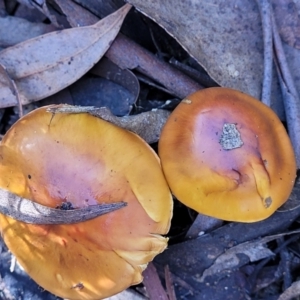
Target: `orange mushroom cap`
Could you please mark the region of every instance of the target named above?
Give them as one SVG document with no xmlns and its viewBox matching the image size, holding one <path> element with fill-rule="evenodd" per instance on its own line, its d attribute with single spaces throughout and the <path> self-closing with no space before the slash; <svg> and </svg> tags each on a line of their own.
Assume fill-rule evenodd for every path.
<svg viewBox="0 0 300 300">
<path fill-rule="evenodd" d="M 268 107 L 250 96 L 235 90 L 224 88 L 208 88 L 190 95 L 180 103 L 172 113 L 163 129 L 159 143 L 159 154 L 165 175 L 171 189 L 175 196 L 186 205 L 201 213 L 214 217 L 231 221 L 252 222 L 261 220 L 268 217 L 287 200 L 293 187 L 296 174 L 296 167 L 295 156 L 289 138 L 283 125 L 275 113 Z"/>
<path fill-rule="evenodd" d="M 46 107 L 35 110 L 19 120 L 5 135 L 0 146 L 0 187 L 44 205 L 55 208 L 68 201 L 76 208 L 102 203 L 125 201 L 128 205 L 121 209 L 85 222 L 65 225 L 34 225 L 24 223 L 0 214 L 0 227 L 5 242 L 29 275 L 45 289 L 61 297 L 72 299 L 101 299 L 117 293 L 131 285 L 139 283 L 142 279 L 142 272 L 150 261 L 167 247 L 167 238 L 160 236 L 168 232 L 172 213 L 172 197 L 162 171 L 158 157 L 150 147 L 138 136 L 114 125 L 85 113 L 79 114 L 56 114 L 48 113 Z"/>
</svg>

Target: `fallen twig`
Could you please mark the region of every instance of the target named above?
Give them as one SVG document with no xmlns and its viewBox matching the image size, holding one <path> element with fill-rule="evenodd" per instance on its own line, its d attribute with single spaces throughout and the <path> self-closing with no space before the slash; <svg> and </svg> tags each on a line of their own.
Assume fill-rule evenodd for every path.
<svg viewBox="0 0 300 300">
<path fill-rule="evenodd" d="M 144 272 L 143 273 L 144 278 L 143 283 L 149 296 L 149 300 L 169 300 L 169 299 L 166 292 L 163 287 L 160 280 L 155 267 L 151 261 L 148 265 L 148 266 Z"/>
<path fill-rule="evenodd" d="M 292 283 L 291 268 L 291 259 L 290 254 L 287 248 L 285 246 L 280 252 L 280 262 L 279 266 L 282 270 L 283 278 L 283 291 L 284 291 L 290 287 Z M 285 238 L 281 237 L 277 239 L 278 246 L 280 246 L 284 243 L 284 239 Z"/>
<path fill-rule="evenodd" d="M 192 78 L 198 82 L 202 85 L 206 87 L 212 87 L 219 86 L 207 73 L 201 72 L 197 70 L 190 66 L 180 62 L 173 57 L 169 60 L 169 62 L 170 64 L 176 67 L 176 69 L 180 70 L 181 71 L 185 74 Z"/>
<path fill-rule="evenodd" d="M 173 281 L 172 275 L 169 269 L 169 267 L 167 264 L 165 267 L 165 278 L 167 293 L 169 297 L 169 300 L 175 300 L 177 299 L 176 296 Z"/>
<path fill-rule="evenodd" d="M 273 57 L 273 47 L 272 30 L 271 5 L 269 0 L 256 0 L 257 4 L 258 4 L 261 16 L 262 22 L 263 35 L 264 49 L 264 69 L 263 82 L 261 100 L 262 102 L 270 107 L 271 105 L 271 97 L 272 79 Z"/>
<path fill-rule="evenodd" d="M 274 43 L 275 59 L 277 70 L 278 75 L 282 91 L 287 122 L 289 134 L 293 145 L 296 157 L 297 166 L 300 167 L 300 138 L 299 140 L 300 132 L 300 99 L 297 91 L 295 85 L 294 81 L 290 72 L 282 44 L 274 18 L 272 15 L 272 22 Z"/>
<path fill-rule="evenodd" d="M 119 34 L 105 55 L 116 64 L 122 68 L 135 69 L 144 74 L 150 77 L 161 84 L 174 93 L 177 97 L 182 98 L 198 90 L 203 88 L 202 86 L 167 63 L 159 59 L 153 54 L 140 46 L 123 35 Z"/>
</svg>

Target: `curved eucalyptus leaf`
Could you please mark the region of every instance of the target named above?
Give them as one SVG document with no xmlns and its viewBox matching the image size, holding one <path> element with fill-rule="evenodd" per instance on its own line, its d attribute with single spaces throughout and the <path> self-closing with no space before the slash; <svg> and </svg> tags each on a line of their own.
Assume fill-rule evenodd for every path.
<svg viewBox="0 0 300 300">
<path fill-rule="evenodd" d="M 126 206 L 127 202 L 119 202 L 108 204 L 93 205 L 83 208 L 64 210 L 52 208 L 42 205 L 25 198 L 20 197 L 6 190 L 0 189 L 0 213 L 8 216 L 20 221 L 31 224 L 49 225 L 72 224 L 86 221 L 122 208 Z"/>
<path fill-rule="evenodd" d="M 53 106 L 48 108 L 47 111 L 52 114 L 59 113 L 68 113 L 72 114 L 81 113 L 88 113 L 96 117 L 104 120 L 109 122 L 122 128 L 133 132 L 137 134 L 149 144 L 157 142 L 159 138 L 161 131 L 169 116 L 170 112 L 166 110 L 160 109 L 144 112 L 136 115 L 132 115 L 120 117 L 115 116 L 108 108 L 104 107 L 84 106 L 79 106 L 65 105 L 61 105 Z"/>
<path fill-rule="evenodd" d="M 8 48 L 0 52 L 0 63 L 5 66 L 9 75 L 15 82 L 19 92 L 22 104 L 27 104 L 47 97 L 56 93 L 76 81 L 95 65 L 108 49 L 118 33 L 124 19 L 131 7 L 129 4 L 126 4 L 117 11 L 93 25 L 66 29 L 45 34 L 25 41 Z M 16 105 L 13 97 L 2 104 L 0 101 L 0 107 Z"/>
</svg>

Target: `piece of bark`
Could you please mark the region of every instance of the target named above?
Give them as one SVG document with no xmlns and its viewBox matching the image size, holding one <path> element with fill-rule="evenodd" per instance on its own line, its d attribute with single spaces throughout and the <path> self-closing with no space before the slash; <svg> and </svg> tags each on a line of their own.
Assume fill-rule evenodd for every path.
<svg viewBox="0 0 300 300">
<path fill-rule="evenodd" d="M 144 278 L 143 283 L 149 296 L 149 300 L 169 300 L 169 299 L 162 285 L 154 265 L 151 261 L 143 273 Z"/>
</svg>

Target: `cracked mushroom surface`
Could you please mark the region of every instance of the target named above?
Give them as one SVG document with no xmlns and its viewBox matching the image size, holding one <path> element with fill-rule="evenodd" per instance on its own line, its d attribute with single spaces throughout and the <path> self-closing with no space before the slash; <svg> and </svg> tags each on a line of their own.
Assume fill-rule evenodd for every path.
<svg viewBox="0 0 300 300">
<path fill-rule="evenodd" d="M 0 229 L 5 242 L 27 273 L 42 287 L 56 295 L 70 299 L 100 299 L 108 297 L 142 281 L 142 272 L 150 261 L 167 247 L 167 238 L 161 236 L 168 232 L 172 215 L 172 198 L 163 174 L 158 157 L 146 142 L 133 133 L 85 113 L 74 114 L 70 113 L 50 113 L 46 111 L 48 107 L 43 107 L 32 112 L 20 119 L 5 135 L 0 146 L 0 186 L 18 195 L 53 208 L 77 208 L 100 203 L 126 202 L 127 206 L 118 210 L 85 222 L 65 225 L 35 225 L 23 223 L 0 214 Z"/>
<path fill-rule="evenodd" d="M 201 213 L 217 218 L 230 221 L 252 222 L 262 220 L 268 217 L 287 200 L 292 190 L 296 175 L 296 165 L 294 152 L 290 140 L 284 127 L 275 113 L 267 106 L 250 96 L 235 90 L 217 87 L 204 89 L 188 96 L 180 103 L 172 113 L 163 129 L 159 143 L 159 154 L 164 172 L 172 192 L 184 204 Z"/>
</svg>

